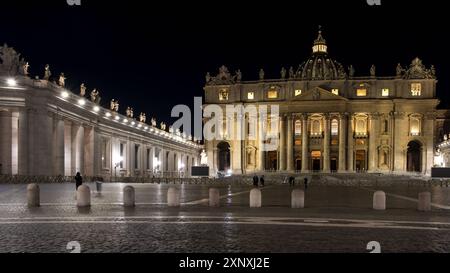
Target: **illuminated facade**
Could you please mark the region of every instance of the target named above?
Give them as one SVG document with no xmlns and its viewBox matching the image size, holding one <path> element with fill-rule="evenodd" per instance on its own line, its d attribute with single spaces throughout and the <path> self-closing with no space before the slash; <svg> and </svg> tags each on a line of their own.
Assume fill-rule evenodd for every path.
<svg viewBox="0 0 450 273">
<path fill-rule="evenodd" d="M 0 174 L 7 175 L 51 176 L 73 176 L 77 171 L 85 176 L 111 178 L 112 176 L 189 177 L 191 166 L 199 165 L 201 146 L 192 141 L 189 137 L 159 129 L 153 121 L 151 125 L 142 120 L 120 114 L 116 111 L 104 108 L 89 98 L 75 94 L 61 86 L 64 82 L 60 79 L 59 85 L 46 79 L 32 79 L 27 76 L 26 63 L 20 61 L 17 53 L 11 48 L 1 46 L 0 84 Z"/>
<path fill-rule="evenodd" d="M 313 44 L 311 56 L 297 68 L 282 69 L 278 79 L 265 79 L 262 70 L 258 81 L 243 81 L 240 70 L 233 76 L 225 66 L 220 69 L 218 76 L 207 75 L 204 89 L 206 104 L 218 104 L 224 108 L 228 105 L 280 105 L 280 118 L 279 145 L 277 150 L 262 152 L 260 140 L 265 132 L 260 131 L 257 140 L 235 140 L 231 137 L 209 141 L 205 143 L 212 175 L 229 170 L 237 174 L 261 171 L 312 172 L 372 172 L 401 173 L 414 172 L 428 175 L 434 163 L 436 124 L 436 108 L 439 102 L 436 96 L 436 80 L 434 67 L 426 68 L 417 57 L 407 68 L 397 65 L 395 76 L 381 77 L 376 75 L 375 65 L 371 67 L 369 76 L 355 76 L 355 69 L 351 66 L 347 69 L 338 62 L 329 57 L 327 44 L 320 31 Z"/>
</svg>

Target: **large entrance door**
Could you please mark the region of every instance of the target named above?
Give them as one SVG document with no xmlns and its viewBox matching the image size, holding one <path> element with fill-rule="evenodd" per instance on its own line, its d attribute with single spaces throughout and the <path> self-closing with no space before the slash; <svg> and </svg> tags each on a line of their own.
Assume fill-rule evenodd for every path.
<svg viewBox="0 0 450 273">
<path fill-rule="evenodd" d="M 297 171 L 301 170 L 302 163 L 300 162 L 302 162 L 301 159 L 296 159 L 296 169 Z"/>
<path fill-rule="evenodd" d="M 268 170 L 277 170 L 277 152 L 275 151 L 271 151 L 267 152 L 267 157 L 265 169 Z"/>
<path fill-rule="evenodd" d="M 230 167 L 230 145 L 226 142 L 222 142 L 217 145 L 218 153 L 218 170 L 221 171 L 225 171 L 229 169 Z"/>
<path fill-rule="evenodd" d="M 357 150 L 356 153 L 355 163 L 356 171 L 365 171 L 366 169 L 366 151 L 364 150 Z"/>
<path fill-rule="evenodd" d="M 330 168 L 332 172 L 338 171 L 337 170 L 337 159 L 335 158 L 331 158 L 330 163 Z"/>
<path fill-rule="evenodd" d="M 421 172 L 421 144 L 416 141 L 412 141 L 408 143 L 407 158 L 407 171 L 410 172 Z"/>
</svg>

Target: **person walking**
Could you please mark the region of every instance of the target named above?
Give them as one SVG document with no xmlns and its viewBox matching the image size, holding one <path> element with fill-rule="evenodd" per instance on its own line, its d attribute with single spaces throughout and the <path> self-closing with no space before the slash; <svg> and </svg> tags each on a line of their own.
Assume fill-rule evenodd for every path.
<svg viewBox="0 0 450 273">
<path fill-rule="evenodd" d="M 78 187 L 82 185 L 82 177 L 80 173 L 81 172 L 77 172 L 75 178 L 76 185 L 76 189 L 77 191 Z"/>
<path fill-rule="evenodd" d="M 253 178 L 253 186 L 258 187 L 258 182 L 259 180 L 257 175 L 256 174 Z"/>
<path fill-rule="evenodd" d="M 263 188 L 264 186 L 265 180 L 264 179 L 264 175 L 262 175 L 260 179 L 260 183 Z"/>
<path fill-rule="evenodd" d="M 308 183 L 308 179 L 306 176 L 304 179 L 304 185 L 305 191 L 307 189 Z"/>
</svg>

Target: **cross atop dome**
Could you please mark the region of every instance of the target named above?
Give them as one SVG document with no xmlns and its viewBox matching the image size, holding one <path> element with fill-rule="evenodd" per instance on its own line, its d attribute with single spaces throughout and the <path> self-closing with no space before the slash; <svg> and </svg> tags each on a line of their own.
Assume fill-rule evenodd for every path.
<svg viewBox="0 0 450 273">
<path fill-rule="evenodd" d="M 313 54 L 318 54 L 322 53 L 326 54 L 327 52 L 327 48 L 326 41 L 323 37 L 322 34 L 321 26 L 319 24 L 318 36 L 316 40 L 315 40 L 312 48 L 313 52 Z"/>
</svg>

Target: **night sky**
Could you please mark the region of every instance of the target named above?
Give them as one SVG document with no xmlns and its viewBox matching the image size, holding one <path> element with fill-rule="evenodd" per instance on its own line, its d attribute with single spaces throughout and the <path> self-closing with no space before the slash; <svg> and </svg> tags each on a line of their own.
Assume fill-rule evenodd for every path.
<svg viewBox="0 0 450 273">
<path fill-rule="evenodd" d="M 108 105 L 111 98 L 119 99 L 122 113 L 129 104 L 137 115 L 141 111 L 168 123 L 172 107 L 177 104 L 193 104 L 193 96 L 202 96 L 206 72 L 210 71 L 214 76 L 222 64 L 227 65 L 231 72 L 241 68 L 244 80 L 257 79 L 259 69 L 264 68 L 267 78 L 279 78 L 281 67 L 297 66 L 310 56 L 312 43 L 317 35 L 318 25 L 322 25 L 323 34 L 328 44 L 329 55 L 347 67 L 351 64 L 356 68 L 356 76 L 368 75 L 370 66 L 375 63 L 378 75 L 394 75 L 397 63 L 407 66 L 418 55 L 427 67 L 434 63 L 438 76 L 438 95 L 442 102 L 441 107 L 449 107 L 450 101 L 447 94 L 450 81 L 447 77 L 450 68 L 447 31 L 448 18 L 439 15 L 439 11 L 446 11 L 443 1 L 423 1 L 416 3 L 411 1 L 381 0 L 382 5 L 377 7 L 367 5 L 366 0 L 342 1 L 271 1 L 267 4 L 260 1 L 166 1 L 158 3 L 151 1 L 105 1 L 81 0 L 82 6 L 68 6 L 66 0 L 40 1 L 2 0 L 0 11 L 0 43 L 6 43 L 21 53 L 30 64 L 31 76 L 42 76 L 45 63 L 49 63 L 54 77 L 64 72 L 68 78 L 66 82 L 68 88 L 78 93 L 81 82 L 86 84 L 89 92 L 95 87 L 100 91 L 103 105 Z"/>
</svg>

